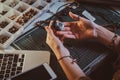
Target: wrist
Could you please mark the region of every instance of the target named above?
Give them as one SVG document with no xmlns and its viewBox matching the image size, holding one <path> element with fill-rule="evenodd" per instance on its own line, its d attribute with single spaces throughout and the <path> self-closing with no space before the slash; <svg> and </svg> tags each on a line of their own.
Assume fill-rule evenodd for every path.
<svg viewBox="0 0 120 80">
<path fill-rule="evenodd" d="M 111 45 L 111 41 L 114 36 L 114 33 L 101 26 L 97 25 L 99 26 L 96 26 L 96 33 L 97 35 L 95 39 L 100 42 L 107 46 L 109 46 L 110 43 Z"/>
<path fill-rule="evenodd" d="M 93 22 L 92 22 L 91 26 L 93 27 L 93 31 L 92 35 L 93 33 L 92 37 L 93 39 L 97 39 L 99 35 L 98 34 L 98 28 L 102 27 L 98 25 Z"/>
<path fill-rule="evenodd" d="M 58 59 L 59 62 L 64 60 L 65 59 L 69 58 L 73 61 L 70 62 L 73 64 L 75 62 L 76 64 L 77 60 L 75 59 L 73 59 L 73 57 L 69 55 L 68 56 L 64 56 Z M 70 60 L 69 59 L 69 61 L 70 61 Z"/>
<path fill-rule="evenodd" d="M 62 45 L 57 46 L 57 45 L 51 50 L 53 50 L 55 55 L 57 58 L 58 59 L 64 56 L 69 56 L 70 54 L 67 48 L 66 48 Z"/>
</svg>

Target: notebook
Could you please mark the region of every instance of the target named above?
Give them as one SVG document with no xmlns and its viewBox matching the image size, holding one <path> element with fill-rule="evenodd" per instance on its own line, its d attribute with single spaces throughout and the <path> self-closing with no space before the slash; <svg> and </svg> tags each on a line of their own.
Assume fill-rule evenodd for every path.
<svg viewBox="0 0 120 80">
<path fill-rule="evenodd" d="M 8 50 L 6 50 L 2 51 L 1 49 L 0 54 L 0 80 L 4 80 L 19 73 L 32 69 L 32 68 L 44 63 L 48 63 L 49 64 L 50 57 L 50 53 L 47 51 L 32 51 L 28 50 L 30 51 L 25 50 L 27 51 L 23 50 L 10 50 L 12 51 Z"/>
</svg>

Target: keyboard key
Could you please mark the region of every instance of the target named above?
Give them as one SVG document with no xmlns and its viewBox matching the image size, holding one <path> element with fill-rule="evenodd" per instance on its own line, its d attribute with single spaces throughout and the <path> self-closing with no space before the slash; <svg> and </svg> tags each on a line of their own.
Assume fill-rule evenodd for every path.
<svg viewBox="0 0 120 80">
<path fill-rule="evenodd" d="M 25 60 L 23 59 L 19 59 L 19 62 L 23 62 Z"/>
<path fill-rule="evenodd" d="M 14 67 L 16 67 L 18 65 L 15 63 L 11 65 Z"/>
<path fill-rule="evenodd" d="M 14 58 L 18 59 L 19 55 L 20 54 L 15 54 Z"/>
<path fill-rule="evenodd" d="M 14 58 L 13 62 L 17 63 L 18 59 L 19 58 Z"/>
<path fill-rule="evenodd" d="M 8 54 L 5 54 L 4 57 L 9 57 Z"/>
<path fill-rule="evenodd" d="M 1 70 L 5 70 L 6 66 L 2 66 L 1 69 Z"/>
<path fill-rule="evenodd" d="M 17 62 L 18 61 L 19 55 L 17 53 L 14 57 L 14 60 L 12 61 Z"/>
<path fill-rule="evenodd" d="M 8 78 L 9 76 L 9 74 L 5 74 L 5 77 Z"/>
<path fill-rule="evenodd" d="M 14 76 L 15 74 L 15 72 L 11 72 L 11 76 Z"/>
<path fill-rule="evenodd" d="M 7 69 L 11 69 L 11 65 L 7 65 Z"/>
<path fill-rule="evenodd" d="M 7 62 L 5 60 L 2 64 L 3 66 L 7 65 Z"/>
<path fill-rule="evenodd" d="M 6 73 L 10 73 L 10 70 L 6 70 Z"/>
<path fill-rule="evenodd" d="M 12 61 L 8 61 L 8 64 L 11 65 L 12 63 Z"/>
<path fill-rule="evenodd" d="M 17 70 L 22 70 L 22 67 L 17 67 Z"/>
<path fill-rule="evenodd" d="M 20 66 L 23 66 L 23 63 L 21 63 Z"/>
<path fill-rule="evenodd" d="M 9 57 L 9 61 L 12 61 L 13 59 L 13 57 Z"/>
<path fill-rule="evenodd" d="M 21 71 L 17 71 L 16 74 L 23 72 Z"/>
<path fill-rule="evenodd" d="M 5 73 L 5 71 L 0 71 L 0 75 Z"/>
<path fill-rule="evenodd" d="M 0 78 L 3 78 L 4 76 L 5 75 L 0 75 Z"/>
<path fill-rule="evenodd" d="M 12 68 L 12 71 L 16 71 L 16 68 Z"/>
<path fill-rule="evenodd" d="M 5 57 L 13 57 L 15 55 L 11 54 L 5 54 Z"/>
<path fill-rule="evenodd" d="M 22 57 L 23 58 L 26 56 L 23 54 Z"/>
<path fill-rule="evenodd" d="M 6 57 L 2 60 L 5 62 L 6 62 L 8 58 Z"/>
<path fill-rule="evenodd" d="M 0 59 L 4 58 L 3 57 L 3 54 L 0 54 Z"/>
</svg>

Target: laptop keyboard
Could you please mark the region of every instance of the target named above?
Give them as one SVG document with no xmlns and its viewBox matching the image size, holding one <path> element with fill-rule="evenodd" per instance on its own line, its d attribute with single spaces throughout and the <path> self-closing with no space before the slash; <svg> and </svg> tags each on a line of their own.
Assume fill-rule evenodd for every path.
<svg viewBox="0 0 120 80">
<path fill-rule="evenodd" d="M 46 37 L 46 33 L 45 30 L 41 29 L 39 29 L 38 27 L 30 31 L 30 34 L 29 32 L 23 36 L 18 40 L 17 40 L 18 42 L 16 43 L 18 44 L 15 43 L 14 43 L 11 45 L 17 49 L 28 50 L 49 50 L 49 48 L 47 44 L 45 42 Z M 15 46 L 14 44 L 15 44 L 16 44 Z M 40 34 L 42 35 L 39 35 Z"/>
<path fill-rule="evenodd" d="M 5 80 L 10 77 L 22 72 L 23 64 L 25 55 L 23 54 L 0 54 L 0 80 Z"/>
</svg>

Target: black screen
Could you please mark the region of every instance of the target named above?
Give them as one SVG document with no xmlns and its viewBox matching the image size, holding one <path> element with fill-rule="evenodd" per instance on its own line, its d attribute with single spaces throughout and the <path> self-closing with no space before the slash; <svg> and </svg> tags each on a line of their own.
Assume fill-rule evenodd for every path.
<svg viewBox="0 0 120 80">
<path fill-rule="evenodd" d="M 31 70 L 21 74 L 11 79 L 12 80 L 50 80 L 51 78 L 51 77 L 47 71 L 46 70 L 44 66 L 42 66 L 44 65 L 40 66 Z"/>
<path fill-rule="evenodd" d="M 77 0 L 75 1 L 82 3 L 80 2 L 91 4 L 102 5 L 107 6 L 105 5 L 114 6 L 118 6 L 119 8 L 120 4 L 120 0 Z"/>
</svg>

